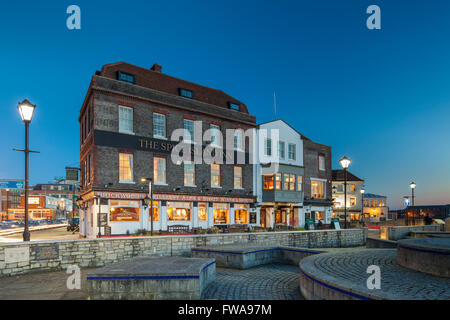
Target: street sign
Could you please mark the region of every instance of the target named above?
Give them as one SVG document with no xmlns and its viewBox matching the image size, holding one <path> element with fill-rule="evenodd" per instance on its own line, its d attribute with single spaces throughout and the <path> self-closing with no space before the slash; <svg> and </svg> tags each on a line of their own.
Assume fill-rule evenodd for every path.
<svg viewBox="0 0 450 320">
<path fill-rule="evenodd" d="M 22 180 L 0 180 L 0 189 L 24 189 L 24 181 Z"/>
</svg>

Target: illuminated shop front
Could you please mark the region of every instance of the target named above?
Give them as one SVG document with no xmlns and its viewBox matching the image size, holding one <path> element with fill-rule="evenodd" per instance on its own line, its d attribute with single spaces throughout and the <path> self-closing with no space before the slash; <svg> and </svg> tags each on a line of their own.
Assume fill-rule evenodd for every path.
<svg viewBox="0 0 450 320">
<path fill-rule="evenodd" d="M 208 203 L 199 203 L 198 206 L 198 218 L 200 222 L 207 222 L 208 220 Z"/>
<path fill-rule="evenodd" d="M 121 201 L 115 200 L 110 200 L 110 222 L 131 222 L 140 220 L 140 216 L 139 201 L 133 201 L 125 200 Z"/>
<path fill-rule="evenodd" d="M 248 224 L 249 220 L 249 218 L 248 220 L 249 214 L 248 205 L 244 204 L 236 204 L 235 207 L 235 223 L 238 224 Z"/>
<path fill-rule="evenodd" d="M 227 203 L 215 203 L 213 204 L 214 224 L 229 224 L 229 207 Z"/>
<path fill-rule="evenodd" d="M 171 221 L 191 221 L 192 202 L 167 202 L 167 208 L 168 220 Z"/>
</svg>

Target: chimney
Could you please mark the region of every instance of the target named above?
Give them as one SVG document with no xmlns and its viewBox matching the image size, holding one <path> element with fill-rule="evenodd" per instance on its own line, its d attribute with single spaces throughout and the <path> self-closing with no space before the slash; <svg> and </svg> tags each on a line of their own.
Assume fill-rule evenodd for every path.
<svg viewBox="0 0 450 320">
<path fill-rule="evenodd" d="M 155 72 L 162 73 L 162 66 L 159 66 L 161 65 L 155 63 L 151 68 L 151 70 Z"/>
</svg>

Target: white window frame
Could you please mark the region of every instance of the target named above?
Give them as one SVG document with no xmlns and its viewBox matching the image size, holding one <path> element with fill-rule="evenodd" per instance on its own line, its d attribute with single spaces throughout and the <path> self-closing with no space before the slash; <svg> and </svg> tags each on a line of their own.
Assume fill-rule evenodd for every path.
<svg viewBox="0 0 450 320">
<path fill-rule="evenodd" d="M 212 164 L 210 165 L 211 175 L 211 187 L 214 188 L 221 188 L 220 170 L 220 164 Z M 213 166 L 218 166 L 218 184 L 216 185 L 213 184 Z"/>
<path fill-rule="evenodd" d="M 119 132 L 121 133 L 130 134 L 134 135 L 134 129 L 133 125 L 134 117 L 134 110 L 133 108 L 120 105 L 119 106 Z M 131 123 L 131 130 L 126 129 L 128 128 L 123 128 L 123 125 L 121 125 L 122 121 L 130 121 Z M 126 119 L 122 117 L 122 112 L 123 112 L 126 111 L 128 112 L 131 111 L 131 119 Z"/>
<path fill-rule="evenodd" d="M 211 136 L 210 144 L 213 146 L 217 147 L 221 147 L 220 144 L 219 144 L 221 131 L 220 130 L 220 126 L 214 124 L 210 124 Z"/>
<path fill-rule="evenodd" d="M 279 141 L 279 149 L 278 147 L 279 153 L 279 158 L 283 160 L 285 159 L 285 142 L 283 141 Z M 281 149 L 281 144 L 284 147 L 282 148 Z"/>
<path fill-rule="evenodd" d="M 240 129 L 235 129 L 235 130 L 233 138 L 233 142 L 234 150 L 241 151 L 243 151 L 242 147 L 243 143 L 242 141 L 243 139 L 243 131 Z"/>
<path fill-rule="evenodd" d="M 319 164 L 319 170 L 324 171 L 326 170 L 326 162 L 325 157 L 324 155 L 320 155 L 318 156 L 319 160 L 318 158 Z M 323 164 L 323 168 L 322 166 Z"/>
<path fill-rule="evenodd" d="M 233 183 L 234 189 L 243 189 L 243 172 L 242 167 L 238 166 L 234 166 L 233 173 Z M 238 177 L 236 174 L 236 169 L 239 169 L 240 174 Z M 239 185 L 236 185 L 236 179 L 239 179 L 240 183 Z"/>
<path fill-rule="evenodd" d="M 119 183 L 134 183 L 134 177 L 133 158 L 133 154 L 125 153 L 119 153 Z M 121 163 L 120 159 L 122 155 L 125 155 L 130 158 L 128 158 L 130 163 L 131 175 L 131 179 L 129 180 L 122 180 L 121 177 Z"/>
<path fill-rule="evenodd" d="M 153 115 L 153 137 L 155 138 L 166 139 L 166 115 L 161 113 L 154 112 Z M 155 122 L 158 117 L 162 117 L 163 121 L 163 135 L 157 134 L 155 128 L 157 125 L 159 128 L 160 124 L 156 124 L 155 126 Z M 160 131 L 159 129 L 158 131 Z"/>
<path fill-rule="evenodd" d="M 153 183 L 156 185 L 166 185 L 166 168 L 167 170 L 166 163 L 166 158 L 162 157 L 154 157 L 153 160 Z M 163 160 L 162 163 L 164 163 L 163 178 L 164 181 L 158 181 L 159 173 L 158 175 L 158 170 L 157 170 L 159 166 L 156 165 L 156 164 L 158 160 Z"/>
<path fill-rule="evenodd" d="M 292 160 L 295 161 L 296 159 L 296 144 L 290 143 L 288 145 L 288 160 Z M 293 147 L 293 157 L 291 157 L 291 147 Z"/>
<path fill-rule="evenodd" d="M 184 142 L 189 143 L 193 143 L 194 139 L 194 121 L 192 120 L 187 119 L 183 119 L 184 129 L 184 138 L 183 136 Z M 188 123 L 192 123 L 192 133 L 186 128 L 186 124 Z M 191 136 L 190 139 L 187 139 L 186 132 L 189 132 Z"/>
<path fill-rule="evenodd" d="M 271 156 L 272 154 L 272 139 L 268 138 L 266 138 L 265 141 L 264 148 L 264 152 L 265 156 Z M 270 152 L 270 153 L 268 152 L 269 150 Z M 269 145 L 270 143 L 270 147 Z"/>
<path fill-rule="evenodd" d="M 192 187 L 196 187 L 195 182 L 195 163 L 191 162 L 184 162 L 184 186 Z M 192 183 L 186 183 L 186 176 L 187 174 L 192 174 L 193 176 Z M 192 173 L 188 173 L 187 170 L 188 166 L 189 167 L 193 168 L 193 172 Z"/>
</svg>

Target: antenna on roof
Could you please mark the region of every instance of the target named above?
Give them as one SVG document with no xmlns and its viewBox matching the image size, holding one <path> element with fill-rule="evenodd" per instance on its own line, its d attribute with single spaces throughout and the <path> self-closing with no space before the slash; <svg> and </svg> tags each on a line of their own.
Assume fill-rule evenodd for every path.
<svg viewBox="0 0 450 320">
<path fill-rule="evenodd" d="M 276 95 L 274 90 L 274 107 L 275 117 L 275 121 L 277 119 L 277 115 L 276 102 Z"/>
</svg>

